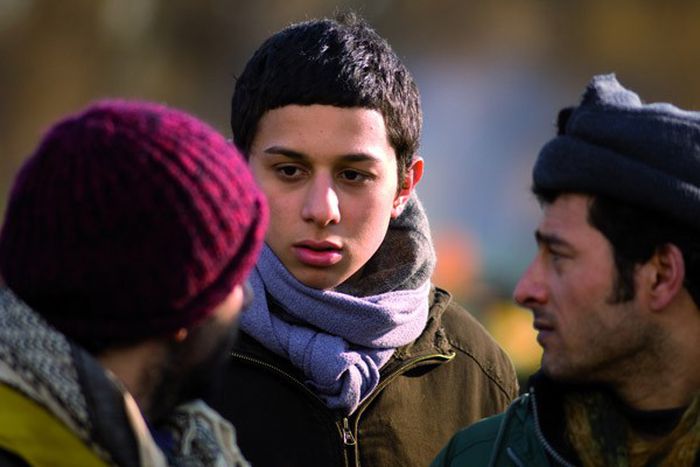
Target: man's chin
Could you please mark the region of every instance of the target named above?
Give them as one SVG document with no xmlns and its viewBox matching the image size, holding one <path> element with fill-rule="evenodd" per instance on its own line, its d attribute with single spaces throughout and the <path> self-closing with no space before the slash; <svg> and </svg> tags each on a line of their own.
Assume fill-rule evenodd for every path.
<svg viewBox="0 0 700 467">
<path fill-rule="evenodd" d="M 564 366 L 560 364 L 557 365 L 553 363 L 546 363 L 543 358 L 543 362 L 541 368 L 542 373 L 552 380 L 563 383 L 572 384 L 589 383 L 588 376 L 584 370 Z"/>
<path fill-rule="evenodd" d="M 199 334 L 192 339 L 180 344 L 174 344 L 169 353 L 168 360 L 162 371 L 160 382 L 153 393 L 149 419 L 153 424 L 157 424 L 169 415 L 176 406 L 198 399 L 203 399 L 215 391 L 214 384 L 216 375 L 221 373 L 238 334 L 237 325 L 232 325 L 228 332 L 223 333 L 219 341 L 210 353 L 204 360 L 189 366 L 182 363 L 195 352 L 194 348 L 202 343 L 202 339 L 211 339 L 209 335 Z"/>
<path fill-rule="evenodd" d="M 544 375 L 553 380 L 563 382 L 572 382 L 575 377 L 575 372 L 558 362 L 550 358 L 545 351 L 542 359 L 541 370 Z"/>
</svg>

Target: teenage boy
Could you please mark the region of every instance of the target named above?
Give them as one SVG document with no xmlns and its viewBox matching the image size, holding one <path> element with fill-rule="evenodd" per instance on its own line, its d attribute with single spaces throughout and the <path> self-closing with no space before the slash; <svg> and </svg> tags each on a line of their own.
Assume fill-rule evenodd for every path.
<svg viewBox="0 0 700 467">
<path fill-rule="evenodd" d="M 230 360 L 223 387 L 213 405 L 239 429 L 241 448 L 254 465 L 297 466 L 361 465 L 372 466 L 426 466 L 454 430 L 505 408 L 518 391 L 512 362 L 471 315 L 429 282 L 435 263 L 428 222 L 414 191 L 423 174 L 424 162 L 417 154 L 422 119 L 418 91 L 410 74 L 384 39 L 358 18 L 348 15 L 337 20 L 314 20 L 293 25 L 273 35 L 254 53 L 237 82 L 232 100 L 231 123 L 235 144 L 242 150 L 270 203 L 271 223 L 261 257 L 251 277 L 255 295 L 254 305 L 241 321 L 243 335 Z"/>
</svg>

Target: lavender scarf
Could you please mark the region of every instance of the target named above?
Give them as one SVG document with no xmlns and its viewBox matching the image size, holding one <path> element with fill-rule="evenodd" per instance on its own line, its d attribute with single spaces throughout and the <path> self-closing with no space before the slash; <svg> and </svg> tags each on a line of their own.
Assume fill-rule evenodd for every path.
<svg viewBox="0 0 700 467">
<path fill-rule="evenodd" d="M 363 269 L 365 273 L 357 284 L 344 284 L 335 291 L 321 290 L 307 287 L 294 278 L 266 245 L 250 278 L 255 294 L 253 305 L 241 318 L 241 328 L 270 350 L 289 359 L 293 365 L 302 370 L 310 387 L 323 399 L 328 407 L 352 413 L 379 383 L 379 369 L 388 362 L 397 347 L 410 343 L 420 335 L 427 321 L 430 280 L 435 261 L 427 220 L 418 199 L 413 197 L 402 214 L 391 223 L 388 234 L 379 250 Z M 266 298 L 268 294 L 278 302 L 289 316 L 285 317 L 270 312 Z"/>
</svg>

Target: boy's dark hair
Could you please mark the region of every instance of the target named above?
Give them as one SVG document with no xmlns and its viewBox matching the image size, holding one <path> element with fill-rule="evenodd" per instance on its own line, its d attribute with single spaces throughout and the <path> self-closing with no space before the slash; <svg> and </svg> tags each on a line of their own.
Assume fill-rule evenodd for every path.
<svg viewBox="0 0 700 467">
<path fill-rule="evenodd" d="M 635 294 L 634 274 L 636 266 L 649 260 L 658 249 L 668 244 L 674 244 L 682 251 L 685 267 L 684 286 L 690 294 L 696 306 L 700 306 L 700 232 L 686 226 L 662 213 L 605 196 L 588 194 L 592 197 L 588 210 L 588 221 L 590 225 L 600 231 L 611 244 L 617 273 L 616 281 L 611 299 L 612 303 L 622 303 L 633 299 Z M 551 204 L 564 192 L 549 191 L 534 188 L 533 191 L 542 204 Z"/>
<path fill-rule="evenodd" d="M 365 22 L 352 13 L 346 13 L 334 19 L 322 19 L 294 24 L 273 35 L 264 42 L 249 61 L 236 83 L 231 105 L 231 126 L 235 143 L 247 158 L 260 119 L 267 111 L 289 105 L 329 105 L 346 108 L 357 107 L 379 111 L 384 119 L 389 140 L 396 153 L 399 176 L 404 174 L 418 148 L 422 123 L 419 92 L 411 75 L 387 42 Z"/>
</svg>

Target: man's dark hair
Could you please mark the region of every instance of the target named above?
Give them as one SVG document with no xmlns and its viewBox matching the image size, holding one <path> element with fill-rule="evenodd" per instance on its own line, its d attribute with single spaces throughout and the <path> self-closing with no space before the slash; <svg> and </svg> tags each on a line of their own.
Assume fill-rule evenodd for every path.
<svg viewBox="0 0 700 467">
<path fill-rule="evenodd" d="M 320 19 L 291 25 L 267 39 L 248 62 L 242 74 L 237 81 L 231 103 L 231 126 L 235 143 L 247 158 L 260 119 L 267 111 L 290 105 L 329 105 L 346 108 L 355 107 L 371 109 L 380 112 L 384 119 L 390 144 L 395 149 L 400 177 L 409 165 L 418 148 L 422 123 L 419 92 L 411 75 L 387 42 L 365 22 L 352 13 L 346 13 L 334 19 Z"/>
<path fill-rule="evenodd" d="M 700 305 L 700 232 L 686 226 L 662 213 L 605 196 L 588 194 L 592 199 L 588 209 L 588 221 L 590 225 L 600 231 L 611 244 L 617 273 L 616 281 L 611 299 L 612 303 L 621 303 L 633 299 L 635 294 L 634 274 L 636 266 L 649 260 L 658 249 L 670 244 L 677 246 L 682 253 L 685 265 L 684 287 L 688 290 L 696 306 Z M 549 191 L 532 188 L 540 203 L 552 204 L 562 192 Z"/>
</svg>

